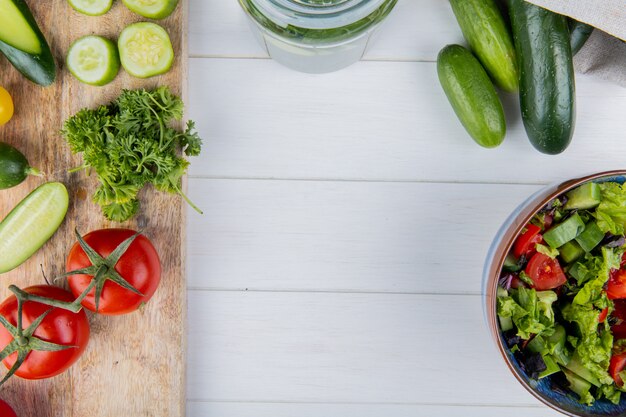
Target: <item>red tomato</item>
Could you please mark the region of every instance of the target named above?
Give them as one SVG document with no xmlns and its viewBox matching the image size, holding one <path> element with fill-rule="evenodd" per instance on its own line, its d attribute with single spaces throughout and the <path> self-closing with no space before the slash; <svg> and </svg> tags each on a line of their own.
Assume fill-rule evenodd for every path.
<svg viewBox="0 0 626 417">
<path fill-rule="evenodd" d="M 611 315 L 615 320 L 614 324 L 610 327 L 613 334 L 615 340 L 626 339 L 626 300 L 614 300 L 614 309 Z"/>
<path fill-rule="evenodd" d="M 557 260 L 541 253 L 535 253 L 529 261 L 525 271 L 530 277 L 534 283 L 533 287 L 537 290 L 546 290 L 553 289 L 562 285 L 566 282 L 566 277 L 561 268 Z"/>
<path fill-rule="evenodd" d="M 617 354 L 612 356 L 610 362 L 609 368 L 609 372 L 611 376 L 615 382 L 619 387 L 623 386 L 623 382 L 621 376 L 620 378 L 619 373 L 623 371 L 626 366 L 626 352 L 621 354 Z"/>
<path fill-rule="evenodd" d="M 56 308 L 33 301 L 28 301 L 23 304 L 23 328 L 27 328 L 31 323 L 48 310 L 52 309 L 35 331 L 33 336 L 45 341 L 61 345 L 74 346 L 67 349 L 53 352 L 32 350 L 15 374 L 26 379 L 39 379 L 52 377 L 63 372 L 76 362 L 85 350 L 89 339 L 90 331 L 88 319 L 84 311 L 74 313 L 60 308 Z M 72 294 L 65 290 L 58 287 L 46 285 L 39 285 L 24 289 L 25 292 L 53 299 L 70 302 L 74 300 Z M 17 325 L 17 299 L 13 294 L 0 305 L 0 314 L 6 318 L 13 325 Z M 14 338 L 4 327 L 0 325 L 0 348 L 5 348 Z M 9 370 L 17 358 L 17 353 L 13 353 L 2 361 Z"/>
<path fill-rule="evenodd" d="M 14 411 L 5 401 L 1 400 L 0 401 L 0 416 L 3 417 L 17 417 L 16 413 Z"/>
<path fill-rule="evenodd" d="M 125 314 L 136 310 L 153 296 L 160 282 L 161 268 L 158 253 L 148 238 L 140 234 L 132 243 L 116 264 L 115 269 L 129 284 L 139 291 L 142 295 L 137 294 L 109 280 L 105 282 L 100 298 L 98 313 L 109 315 Z M 103 257 L 109 256 L 122 242 L 136 233 L 135 231 L 126 229 L 103 229 L 91 232 L 83 237 L 87 244 Z M 93 265 L 77 241 L 70 251 L 66 265 L 66 271 L 71 271 L 88 267 Z M 69 285 L 73 294 L 77 297 L 85 290 L 92 280 L 93 276 L 89 275 L 73 275 L 68 278 Z M 83 306 L 91 311 L 96 311 L 95 300 L 95 289 L 92 289 L 82 302 Z"/>
<path fill-rule="evenodd" d="M 626 270 L 622 269 L 618 270 L 611 271 L 611 272 L 607 287 L 607 294 L 608 298 L 613 300 L 618 299 L 626 298 Z"/>
<path fill-rule="evenodd" d="M 598 318 L 598 322 L 601 323 L 605 321 L 608 315 L 608 308 L 604 308 L 601 312 Z"/>
<path fill-rule="evenodd" d="M 513 247 L 513 254 L 517 259 L 523 255 L 528 256 L 532 255 L 535 251 L 535 245 L 542 242 L 542 236 L 540 233 L 541 229 L 537 226 L 533 224 L 529 224 L 525 226 L 526 231 L 519 236 L 516 240 Z"/>
</svg>

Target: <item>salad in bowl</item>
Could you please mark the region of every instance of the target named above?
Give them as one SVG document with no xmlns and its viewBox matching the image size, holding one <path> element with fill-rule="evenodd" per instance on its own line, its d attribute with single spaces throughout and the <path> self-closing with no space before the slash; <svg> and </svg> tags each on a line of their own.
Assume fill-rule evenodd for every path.
<svg viewBox="0 0 626 417">
<path fill-rule="evenodd" d="M 623 176 L 607 173 L 568 182 L 545 190 L 524 203 L 503 227 L 492 248 L 486 267 L 487 318 L 498 345 L 512 371 L 528 390 L 548 405 L 566 414 L 579 416 L 622 415 L 626 412 L 626 189 Z"/>
</svg>

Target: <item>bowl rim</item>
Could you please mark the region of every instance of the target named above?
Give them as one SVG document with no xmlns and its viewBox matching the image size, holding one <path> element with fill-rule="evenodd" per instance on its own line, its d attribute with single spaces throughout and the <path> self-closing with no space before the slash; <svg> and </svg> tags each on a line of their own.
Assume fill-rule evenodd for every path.
<svg viewBox="0 0 626 417">
<path fill-rule="evenodd" d="M 561 413 L 571 417 L 585 417 L 580 414 L 575 414 L 550 401 L 533 389 L 517 370 L 503 344 L 499 327 L 496 309 L 496 295 L 500 274 L 506 257 L 513 245 L 515 239 L 534 215 L 553 199 L 566 192 L 584 183 L 608 177 L 626 176 L 626 169 L 617 169 L 587 175 L 577 178 L 567 180 L 546 186 L 543 190 L 539 190 L 536 196 L 532 196 L 520 205 L 520 213 L 511 220 L 509 224 L 503 225 L 502 234 L 499 239 L 493 253 L 487 274 L 488 279 L 485 292 L 486 301 L 487 323 L 490 331 L 500 353 L 510 371 L 526 390 L 537 399 L 549 407 Z"/>
</svg>

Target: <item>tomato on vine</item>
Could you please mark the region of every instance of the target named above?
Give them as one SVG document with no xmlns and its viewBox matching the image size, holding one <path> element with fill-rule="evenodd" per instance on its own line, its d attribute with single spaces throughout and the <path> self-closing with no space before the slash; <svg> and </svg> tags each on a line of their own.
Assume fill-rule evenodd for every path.
<svg viewBox="0 0 626 417">
<path fill-rule="evenodd" d="M 160 283 L 161 267 L 158 253 L 149 239 L 143 235 L 129 229 L 101 229 L 89 233 L 83 237 L 76 233 L 78 242 L 71 248 L 66 264 L 69 287 L 73 294 L 81 300 L 82 306 L 91 311 L 107 315 L 116 315 L 129 313 L 136 310 L 151 299 Z"/>
<path fill-rule="evenodd" d="M 17 415 L 8 403 L 0 399 L 0 416 L 5 417 L 17 417 Z"/>
<path fill-rule="evenodd" d="M 70 303 L 74 301 L 73 295 L 62 288 L 48 285 L 37 285 L 21 290 L 14 286 L 9 287 L 15 293 L 0 304 L 0 358 L 9 371 L 0 383 L 3 383 L 14 374 L 26 379 L 40 379 L 53 377 L 63 372 L 76 362 L 84 351 L 89 340 L 90 332 L 88 319 L 84 311 L 73 312 L 61 307 L 54 306 L 55 303 L 59 305 Z M 34 300 L 38 298 L 46 302 L 45 304 Z"/>
</svg>

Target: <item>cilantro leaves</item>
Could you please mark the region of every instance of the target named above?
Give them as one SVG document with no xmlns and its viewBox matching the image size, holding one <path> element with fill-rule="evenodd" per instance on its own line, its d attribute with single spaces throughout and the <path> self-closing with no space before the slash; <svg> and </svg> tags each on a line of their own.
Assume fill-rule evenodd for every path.
<svg viewBox="0 0 626 417">
<path fill-rule="evenodd" d="M 152 90 L 124 90 L 118 98 L 107 106 L 101 106 L 96 109 L 83 109 L 66 121 L 61 132 L 73 153 L 82 153 L 84 164 L 77 169 L 94 169 L 101 183 L 92 198 L 102 209 L 104 216 L 113 221 L 122 222 L 134 216 L 139 208 L 138 193 L 146 184 L 151 184 L 158 190 L 181 195 L 195 210 L 201 211 L 186 198 L 181 189 L 181 180 L 190 162 L 180 156 L 181 151 L 188 156 L 196 156 L 200 153 L 202 141 L 195 130 L 194 122 L 188 121 L 185 129 L 181 131 L 170 126 L 171 121 L 182 120 L 184 103 L 165 86 Z"/>
</svg>

